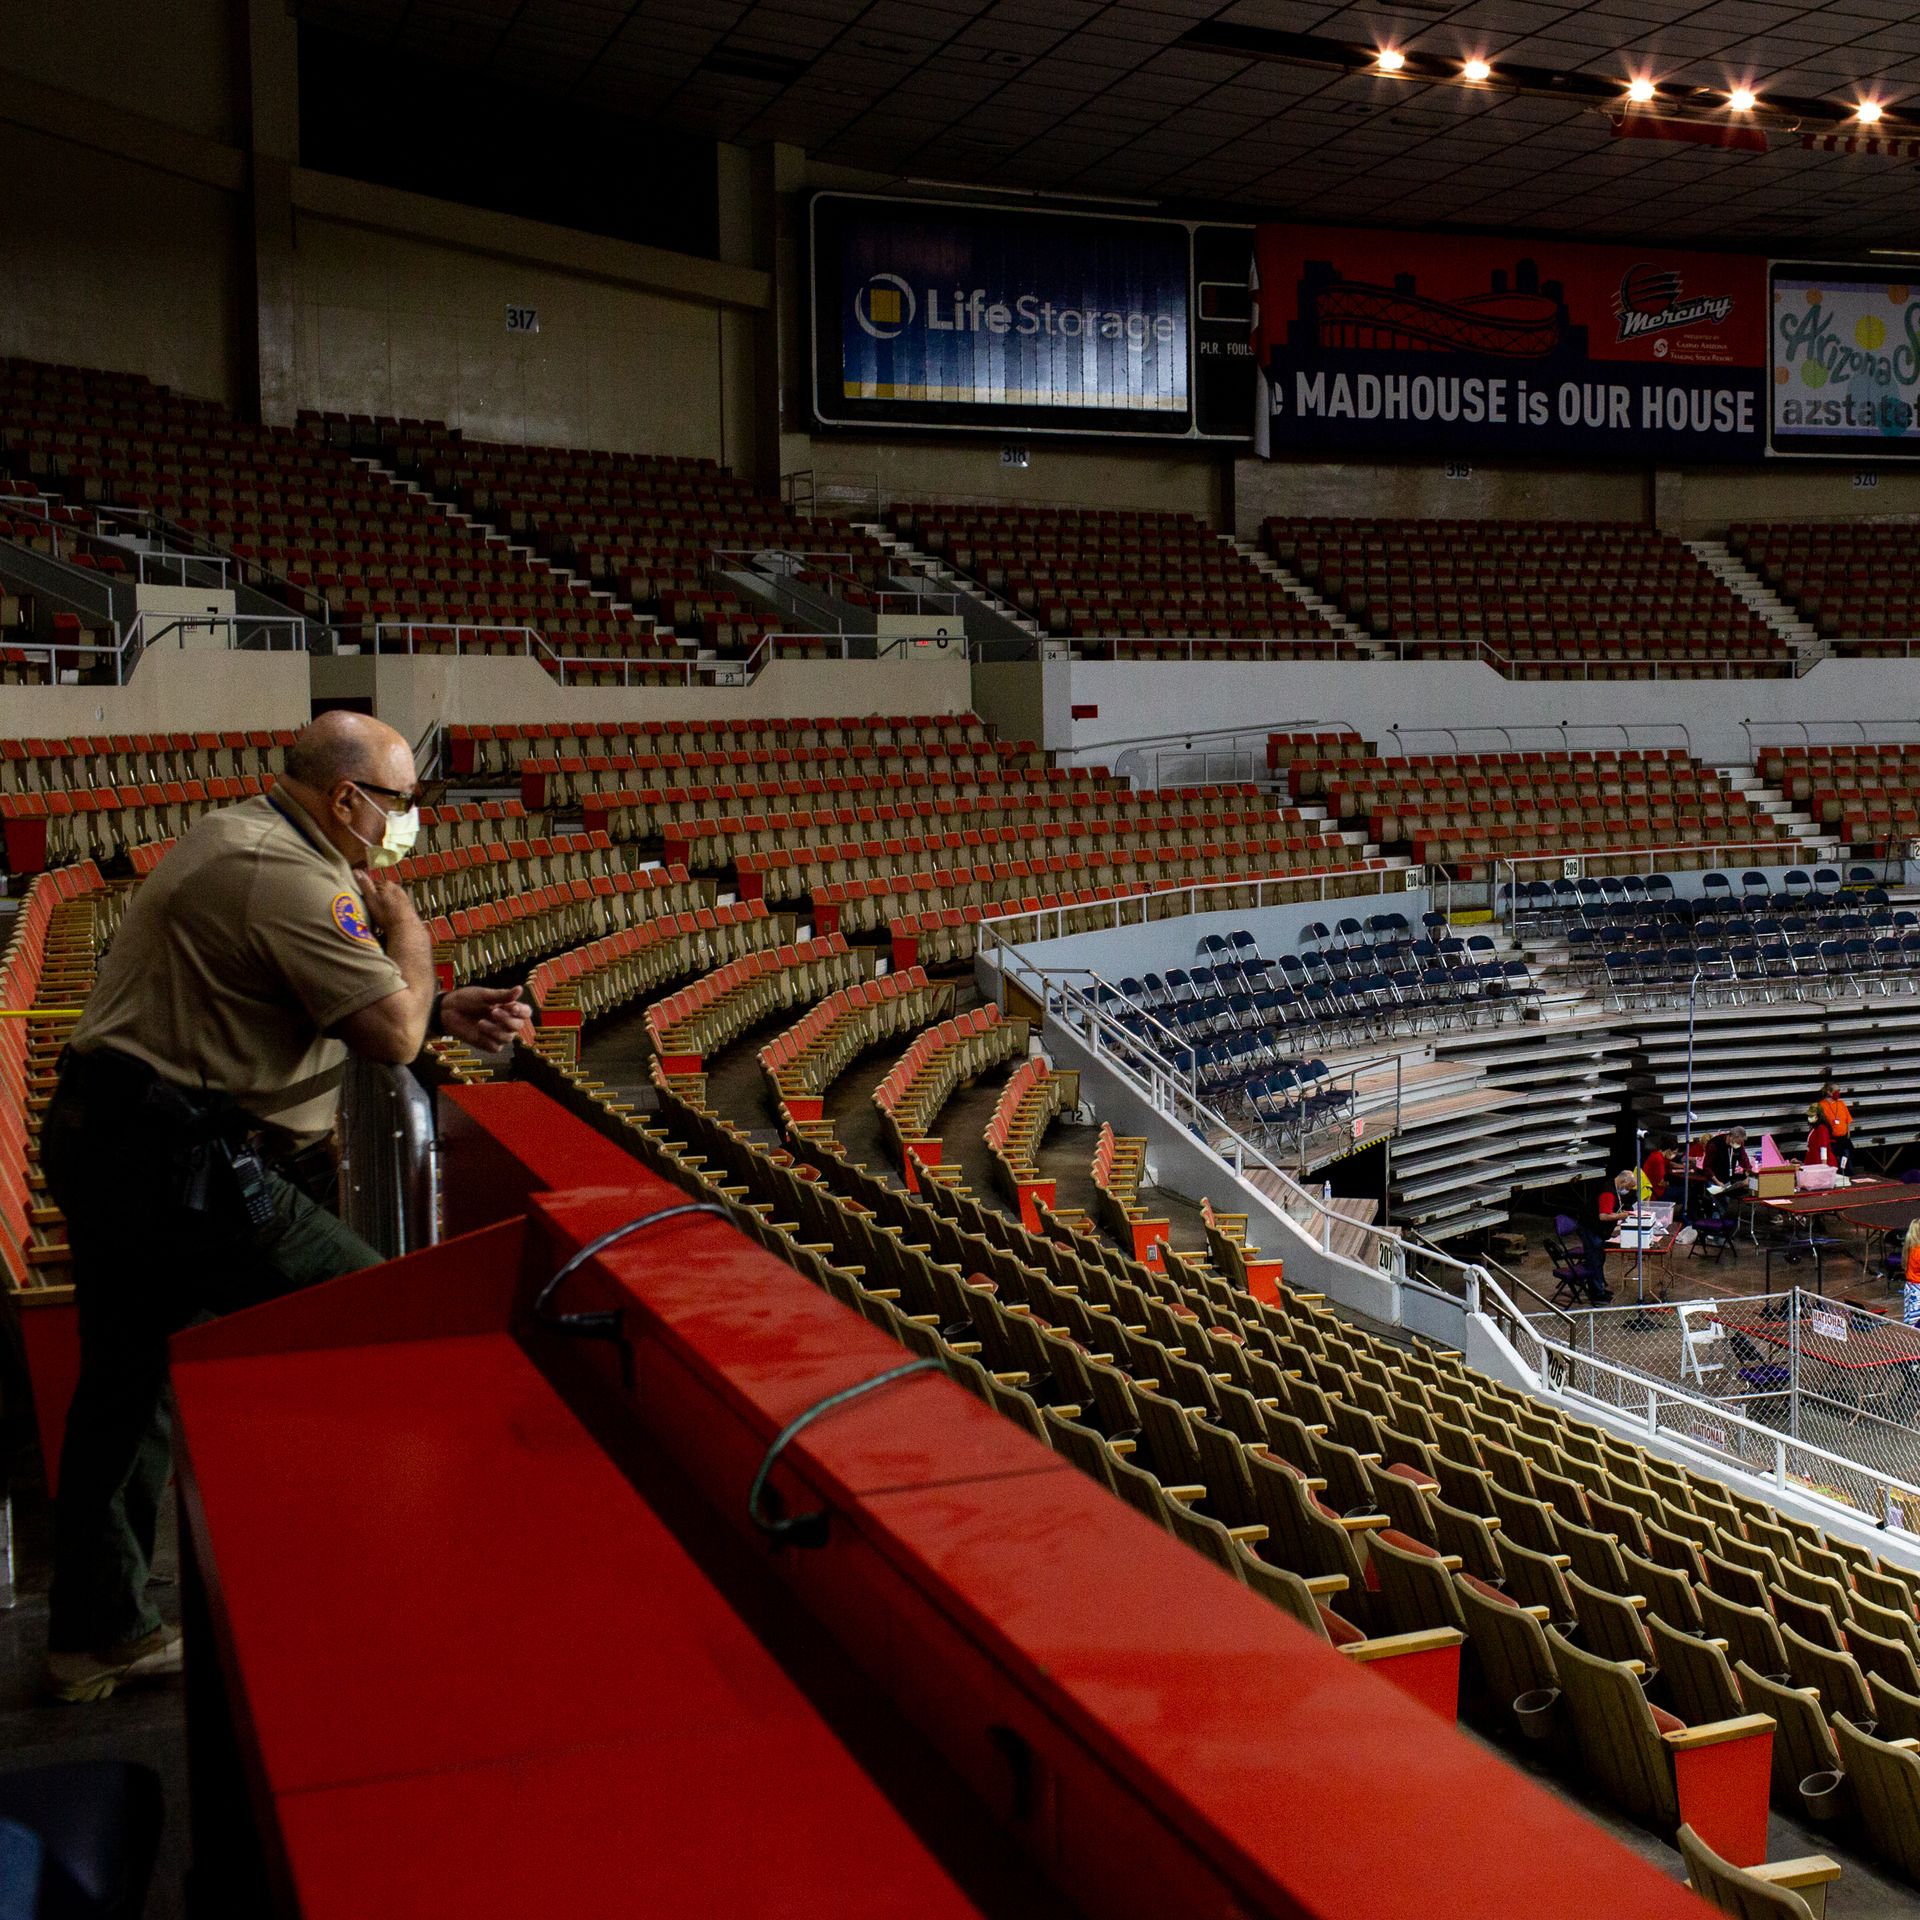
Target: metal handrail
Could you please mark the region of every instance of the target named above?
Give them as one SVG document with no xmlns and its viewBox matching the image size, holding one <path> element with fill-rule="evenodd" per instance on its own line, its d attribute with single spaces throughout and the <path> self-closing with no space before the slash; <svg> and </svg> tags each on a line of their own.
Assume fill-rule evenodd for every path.
<svg viewBox="0 0 1920 1920">
<path fill-rule="evenodd" d="M 1585 862 L 1600 859 L 1616 862 L 1624 857 L 1641 863 L 1640 871 L 1646 874 L 1668 872 L 1675 863 L 1674 856 L 1713 856 L 1715 872 L 1721 864 L 1750 866 L 1767 864 L 1761 856 L 1782 851 L 1793 856 L 1786 864 L 1787 869 L 1817 864 L 1843 864 L 1848 857 L 1839 841 L 1810 844 L 1783 836 L 1777 840 L 1742 843 L 1703 843 L 1652 848 L 1610 846 L 1528 855 L 1496 855 L 1490 857 L 1499 874 L 1490 906 L 1500 912 L 1503 894 L 1506 916 L 1516 913 L 1519 888 L 1543 878 L 1579 880 L 1584 877 Z M 1552 875 L 1522 875 L 1522 868 L 1553 868 Z M 1580 873 L 1568 873 L 1568 863 L 1578 864 Z"/>
<path fill-rule="evenodd" d="M 1749 718 L 1738 723 L 1747 739 L 1749 762 L 1757 768 L 1759 752 L 1765 749 L 1756 745 L 1755 734 L 1771 730 L 1796 731 L 1803 746 L 1896 743 L 1886 737 L 1900 729 L 1920 727 L 1920 723 L 1896 718 L 1871 722 L 1860 719 L 1841 719 L 1813 721 L 1786 719 L 1756 721 Z M 1852 729 L 1851 738 L 1824 742 L 1814 740 L 1812 730 L 1816 727 L 1823 729 Z"/>
<path fill-rule="evenodd" d="M 1497 1279 L 1507 1294 L 1519 1293 L 1538 1303 L 1538 1311 L 1551 1316 L 1566 1327 L 1570 1341 L 1574 1331 L 1574 1319 L 1571 1313 L 1493 1257 L 1483 1252 L 1477 1258 L 1476 1264 Z M 1434 1244 L 1419 1229 L 1410 1226 L 1403 1230 L 1413 1238 L 1429 1245 Z"/>
<path fill-rule="evenodd" d="M 1003 964 L 1046 1013 L 1079 1015 L 1076 1024 L 1095 1056 L 1128 1083 L 1160 1116 L 1194 1136 L 1227 1161 L 1236 1176 L 1243 1178 L 1250 1166 L 1272 1175 L 1315 1225 L 1321 1249 L 1332 1258 L 1332 1234 L 1355 1226 L 1353 1217 L 1338 1212 L 1200 1098 L 1178 1072 L 1108 1014 L 1100 1003 L 1072 982 L 1095 977 L 1086 969 L 1047 970 L 1026 961 L 1009 945 Z M 1377 1242 L 1389 1251 L 1396 1280 L 1418 1279 L 1420 1267 L 1435 1267 L 1458 1281 L 1433 1290 L 1457 1301 L 1472 1299 L 1476 1267 L 1427 1244 L 1417 1244 L 1386 1224 L 1362 1223 Z M 1289 1215 L 1293 1227 L 1311 1240 L 1317 1235 Z"/>
<path fill-rule="evenodd" d="M 1839 1471 L 1920 1501 L 1920 1485 L 1748 1418 L 1726 1403 L 1696 1394 L 1545 1337 L 1484 1268 L 1480 1268 L 1470 1309 L 1490 1321 L 1543 1390 L 1566 1401 L 1626 1418 L 1630 1411 L 1625 1399 L 1610 1401 L 1571 1384 L 1577 1368 L 1618 1381 L 1623 1387 L 1644 1390 L 1645 1412 L 1642 1423 L 1649 1435 L 1663 1432 L 1658 1410 L 1662 1401 L 1685 1407 L 1699 1418 L 1737 1428 L 1754 1436 L 1772 1454 L 1772 1467 L 1764 1471 L 1737 1454 L 1743 1469 L 1798 1497 L 1824 1501 L 1858 1518 L 1862 1510 L 1837 1500 L 1819 1488 L 1790 1482 L 1785 1460 L 1789 1451 Z M 1686 1434 L 1668 1431 L 1668 1438 L 1714 1457 L 1714 1450 Z M 1881 1513 L 1872 1517 L 1881 1526 L 1891 1514 L 1885 1502 Z"/>
<path fill-rule="evenodd" d="M 1559 722 L 1496 724 L 1462 726 L 1392 727 L 1381 738 L 1391 738 L 1403 746 L 1407 737 L 1430 734 L 1446 736 L 1450 752 L 1460 753 L 1459 735 L 1498 734 L 1508 752 L 1526 750 L 1515 741 L 1514 735 L 1560 735 L 1563 741 L 1573 733 L 1601 732 L 1621 734 L 1621 751 L 1635 751 L 1635 733 L 1678 732 L 1684 749 L 1692 757 L 1691 729 L 1683 722 L 1601 723 L 1573 723 Z"/>
<path fill-rule="evenodd" d="M 1365 891 L 1332 895 L 1327 890 L 1330 881 L 1373 880 L 1372 894 L 1383 896 L 1408 890 L 1407 876 L 1420 870 L 1372 864 L 1313 872 L 1275 873 L 1234 880 L 1187 882 L 1107 899 L 1028 909 L 1018 908 L 982 917 L 976 928 L 976 950 L 984 953 L 995 946 L 1014 949 L 1018 944 L 1002 930 L 1018 923 L 1054 920 L 1057 930 L 1051 935 L 1035 931 L 1027 940 L 1068 937 L 1064 918 L 1110 910 L 1112 927 L 1146 923 L 1149 918 L 1177 917 L 1209 911 L 1260 910 L 1264 904 L 1300 904 L 1298 889 L 1315 884 L 1318 900 L 1365 897 Z M 1239 899 L 1224 900 L 1217 908 L 1199 904 L 1203 895 L 1243 894 L 1251 887 L 1255 896 L 1250 905 Z M 1287 896 L 1268 903 L 1261 898 L 1267 889 L 1287 890 Z M 1166 910 L 1166 903 L 1184 899 L 1187 903 L 1177 914 Z"/>
</svg>

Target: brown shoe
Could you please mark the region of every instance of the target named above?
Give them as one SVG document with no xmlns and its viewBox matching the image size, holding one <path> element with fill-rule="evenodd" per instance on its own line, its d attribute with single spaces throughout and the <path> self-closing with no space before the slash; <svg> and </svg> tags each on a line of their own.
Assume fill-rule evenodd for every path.
<svg viewBox="0 0 1920 1920">
<path fill-rule="evenodd" d="M 134 1640 L 121 1642 L 99 1653 L 48 1653 L 46 1664 L 46 1681 L 55 1698 L 68 1703 L 94 1703 L 107 1699 L 121 1684 L 180 1674 L 183 1665 L 181 1632 L 177 1626 L 163 1624 L 151 1633 Z"/>
</svg>

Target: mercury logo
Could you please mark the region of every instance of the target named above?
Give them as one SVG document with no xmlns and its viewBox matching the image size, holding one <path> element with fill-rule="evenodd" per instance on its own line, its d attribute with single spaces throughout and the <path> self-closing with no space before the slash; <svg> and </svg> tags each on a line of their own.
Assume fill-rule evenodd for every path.
<svg viewBox="0 0 1920 1920">
<path fill-rule="evenodd" d="M 892 340 L 914 321 L 917 310 L 916 295 L 905 280 L 891 273 L 879 273 L 855 294 L 853 317 L 866 334 L 878 340 Z"/>
</svg>

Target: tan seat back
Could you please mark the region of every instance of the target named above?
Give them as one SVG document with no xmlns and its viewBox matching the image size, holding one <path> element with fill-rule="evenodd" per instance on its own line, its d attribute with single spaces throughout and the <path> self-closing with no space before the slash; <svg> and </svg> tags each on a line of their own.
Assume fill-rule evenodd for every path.
<svg viewBox="0 0 1920 1920">
<path fill-rule="evenodd" d="M 1689 1885 L 1710 1905 L 1741 1920 L 1813 1920 L 1813 1908 L 1791 1888 L 1774 1885 L 1754 1874 L 1732 1865 L 1710 1849 L 1688 1825 L 1681 1825 L 1676 1842 L 1686 1865 Z"/>
<path fill-rule="evenodd" d="M 1655 1613 L 1645 1622 L 1674 1711 L 1691 1726 L 1738 1717 L 1747 1711 L 1727 1655 L 1712 1642 L 1675 1630 Z"/>
<path fill-rule="evenodd" d="M 1672 1765 L 1638 1681 L 1624 1665 L 1586 1653 L 1550 1627 L 1547 1635 L 1575 1738 L 1588 1776 L 1604 1795 L 1623 1811 L 1662 1834 L 1671 1836 L 1680 1822 Z"/>
<path fill-rule="evenodd" d="M 1772 1752 L 1772 1782 L 1775 1801 L 1790 1810 L 1799 1808 L 1799 1783 L 1815 1774 L 1835 1770 L 1840 1763 L 1820 1702 L 1797 1687 L 1759 1674 L 1746 1661 L 1738 1661 L 1735 1670 L 1747 1711 L 1771 1715 L 1776 1723 Z"/>
<path fill-rule="evenodd" d="M 1864 1733 L 1844 1714 L 1835 1714 L 1832 1726 L 1839 1753 L 1853 1790 L 1853 1798 L 1859 1821 L 1875 1853 L 1910 1880 L 1920 1880 L 1920 1755 Z"/>
</svg>

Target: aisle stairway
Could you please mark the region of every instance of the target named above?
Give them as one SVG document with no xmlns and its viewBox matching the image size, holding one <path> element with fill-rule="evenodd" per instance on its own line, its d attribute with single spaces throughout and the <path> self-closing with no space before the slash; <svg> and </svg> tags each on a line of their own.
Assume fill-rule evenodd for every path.
<svg viewBox="0 0 1920 1920">
<path fill-rule="evenodd" d="M 1791 604 L 1775 592 L 1722 541 L 1698 540 L 1684 543 L 1738 597 L 1789 643 L 1795 654 L 1798 671 L 1803 673 L 1816 661 L 1828 652 L 1815 627 Z"/>
</svg>

